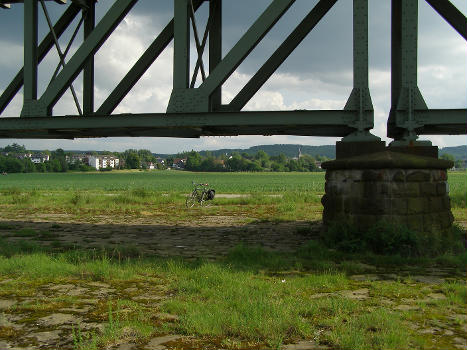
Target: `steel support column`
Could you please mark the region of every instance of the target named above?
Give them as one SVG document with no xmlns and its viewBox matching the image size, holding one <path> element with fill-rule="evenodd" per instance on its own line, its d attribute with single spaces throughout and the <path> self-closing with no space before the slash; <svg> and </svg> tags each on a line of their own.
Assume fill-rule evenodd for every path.
<svg viewBox="0 0 467 350">
<path fill-rule="evenodd" d="M 37 100 L 37 80 L 38 58 L 37 50 L 38 40 L 38 4 L 37 0 L 25 0 L 24 5 L 24 91 L 23 108 L 21 114 L 23 116 L 28 114 L 30 106 L 35 101 Z"/>
<path fill-rule="evenodd" d="M 369 133 L 368 130 L 372 129 L 374 125 L 374 112 L 369 89 L 368 56 L 368 0 L 353 0 L 353 89 L 349 98 L 344 108 L 346 110 L 353 110 L 356 114 L 356 119 L 350 124 L 357 130 L 342 141 L 379 141 L 379 138 Z"/>
<path fill-rule="evenodd" d="M 210 75 L 222 60 L 222 0 L 211 0 L 209 3 L 209 14 L 211 21 L 211 27 L 209 33 L 209 73 Z M 222 86 L 219 86 L 210 96 L 210 110 L 213 111 L 219 110 L 222 102 Z"/>
<path fill-rule="evenodd" d="M 189 85 L 190 55 L 190 30 L 189 23 L 190 19 L 189 14 L 188 0 L 174 0 L 174 55 L 173 78 L 173 90 L 182 89 L 187 89 Z"/>
<path fill-rule="evenodd" d="M 94 55 L 91 55 L 87 60 L 84 67 L 83 72 L 83 109 L 85 115 L 93 114 L 94 110 Z M 95 0 L 89 0 L 87 5 L 87 9 L 83 10 L 84 12 L 84 41 L 88 38 L 94 29 L 95 25 Z"/>
<path fill-rule="evenodd" d="M 418 138 L 415 129 L 424 126 L 416 119 L 415 110 L 426 110 L 427 106 L 419 90 L 417 83 L 417 53 L 418 31 L 418 0 L 392 0 L 392 21 L 391 86 L 391 109 L 388 124 L 388 136 L 397 140 L 404 140 L 404 142 L 413 142 Z"/>
</svg>

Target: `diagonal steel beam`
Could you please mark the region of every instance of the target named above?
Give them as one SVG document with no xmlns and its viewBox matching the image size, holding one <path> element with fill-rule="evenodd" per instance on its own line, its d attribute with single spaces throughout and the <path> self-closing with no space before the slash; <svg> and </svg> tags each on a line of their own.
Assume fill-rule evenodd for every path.
<svg viewBox="0 0 467 350">
<path fill-rule="evenodd" d="M 440 14 L 465 40 L 467 40 L 467 18 L 448 0 L 426 0 L 428 4 Z"/>
<path fill-rule="evenodd" d="M 204 49 L 201 48 L 201 45 L 197 28 L 195 13 L 192 0 L 190 0 L 189 3 L 189 9 L 190 13 L 189 13 L 191 20 L 194 38 L 198 55 L 198 59 L 197 62 L 199 62 L 201 73 L 203 82 L 206 78 L 206 76 L 202 59 L 203 51 Z"/>
<path fill-rule="evenodd" d="M 70 84 L 80 72 L 90 57 L 97 51 L 138 0 L 117 0 L 82 44 L 54 81 L 46 90 L 38 102 L 47 110 L 47 114 L 50 114 L 52 107 L 63 94 Z"/>
<path fill-rule="evenodd" d="M 0 97 L 0 115 L 23 85 L 24 79 L 24 68 L 22 68 L 16 75 L 4 91 Z M 59 38 L 72 22 L 76 16 L 81 11 L 80 7 L 72 3 L 65 11 L 54 26 L 54 31 Z M 53 46 L 54 42 L 53 35 L 49 32 L 42 41 L 38 47 L 37 51 L 38 57 L 39 64 Z"/>
<path fill-rule="evenodd" d="M 63 53 L 59 44 L 58 39 L 53 29 L 53 26 L 46 6 L 44 0 L 40 0 L 41 5 L 48 24 L 50 31 L 54 37 L 54 41 L 61 65 L 65 68 L 65 57 Z M 82 115 L 82 111 L 75 91 L 73 84 L 70 84 L 70 90 L 72 94 L 73 98 L 79 114 Z"/>
<path fill-rule="evenodd" d="M 197 47 L 198 56 L 195 67 L 192 77 L 190 85 L 190 88 L 194 88 L 198 74 L 199 69 L 201 68 L 202 77 L 203 81 L 207 78 L 203 75 L 204 69 L 203 56 L 208 37 L 212 23 L 212 16 L 209 16 L 205 29 L 203 36 L 203 38 L 199 47 Z M 194 18 L 194 14 L 193 13 L 192 18 Z M 195 33 L 195 37 L 196 39 L 196 35 Z"/>
<path fill-rule="evenodd" d="M 321 0 L 316 5 L 285 40 L 242 89 L 233 99 L 228 106 L 229 110 L 236 111 L 241 110 L 261 87 L 296 48 L 334 5 L 338 0 Z"/>
<path fill-rule="evenodd" d="M 151 65 L 164 50 L 172 40 L 174 36 L 174 20 L 172 19 L 128 72 L 102 104 L 96 112 L 96 114 L 101 115 L 111 114 L 118 105 L 139 80 Z M 193 0 L 194 11 L 198 10 L 204 0 Z"/>
<path fill-rule="evenodd" d="M 274 25 L 296 0 L 274 0 L 242 37 L 237 43 L 222 60 L 199 87 L 203 92 L 207 96 L 211 95 L 218 87 L 222 85 L 269 31 Z"/>
</svg>

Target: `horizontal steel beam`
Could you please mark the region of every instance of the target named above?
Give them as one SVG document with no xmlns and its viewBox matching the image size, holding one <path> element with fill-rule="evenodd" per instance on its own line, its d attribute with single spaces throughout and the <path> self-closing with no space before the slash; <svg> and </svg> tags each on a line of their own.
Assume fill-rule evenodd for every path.
<svg viewBox="0 0 467 350">
<path fill-rule="evenodd" d="M 48 138 L 69 139 L 85 137 L 136 136 L 179 137 L 255 135 L 292 135 L 315 136 L 328 136 L 343 137 L 355 130 L 347 126 L 354 117 L 354 111 L 334 110 L 323 111 L 290 111 L 258 112 L 224 112 L 167 114 L 163 113 L 135 114 L 126 114 L 99 116 L 95 115 L 87 116 L 0 118 L 0 138 Z"/>
<path fill-rule="evenodd" d="M 416 111 L 416 118 L 422 120 L 423 124 L 424 124 L 422 128 L 417 128 L 416 130 L 418 135 L 456 135 L 467 134 L 467 109 L 431 109 L 429 110 Z"/>
</svg>

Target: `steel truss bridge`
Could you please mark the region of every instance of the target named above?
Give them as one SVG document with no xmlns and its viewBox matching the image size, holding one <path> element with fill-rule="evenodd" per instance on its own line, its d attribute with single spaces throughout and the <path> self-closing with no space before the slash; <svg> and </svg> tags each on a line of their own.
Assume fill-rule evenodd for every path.
<svg viewBox="0 0 467 350">
<path fill-rule="evenodd" d="M 23 105 L 20 118 L 0 117 L 0 138 L 67 138 L 126 136 L 197 137 L 213 135 L 270 135 L 277 134 L 342 137 L 362 141 L 376 139 L 369 132 L 374 126 L 374 113 L 368 82 L 368 0 L 353 0 L 353 89 L 343 110 L 315 110 L 246 112 L 241 110 L 302 41 L 339 0 L 320 0 L 303 19 L 256 72 L 229 104 L 222 104 L 222 85 L 296 0 L 273 0 L 226 55 L 222 58 L 222 0 L 174 0 L 174 16 L 99 107 L 94 106 L 94 56 L 138 0 L 116 0 L 97 24 L 95 14 L 96 0 L 49 1 L 39 0 L 0 0 L 0 6 L 6 10 L 17 3 L 24 3 L 24 66 L 0 95 L 0 115 L 18 92 L 23 87 Z M 417 85 L 417 54 L 418 0 L 392 0 L 391 39 L 391 107 L 387 125 L 388 136 L 402 142 L 413 142 L 422 134 L 467 134 L 467 109 L 428 109 Z M 166 113 L 113 114 L 114 110 L 173 39 L 174 43 L 173 86 Z M 428 4 L 467 41 L 467 19 L 449 0 L 426 0 Z M 61 61 L 43 94 L 38 96 L 38 65 L 52 49 L 56 49 Z M 53 107 L 69 88 L 72 93 L 79 114 L 72 116 L 53 115 Z M 195 15 L 201 6 L 209 6 L 209 17 L 205 28 L 198 28 Z M 67 46 L 60 47 L 59 38 L 69 28 L 76 17 L 81 17 Z M 41 13 L 49 24 L 49 32 L 39 43 L 38 38 L 38 17 Z M 64 12 L 55 24 L 51 22 L 47 6 L 64 6 Z M 79 101 L 72 82 L 83 72 L 83 99 Z M 85 37 L 71 57 L 67 56 L 77 34 L 82 29 Z M 197 60 L 194 70 L 190 69 L 191 30 L 197 52 Z M 209 67 L 204 66 L 203 59 L 209 56 Z M 199 76 L 202 82 L 194 87 Z"/>
</svg>

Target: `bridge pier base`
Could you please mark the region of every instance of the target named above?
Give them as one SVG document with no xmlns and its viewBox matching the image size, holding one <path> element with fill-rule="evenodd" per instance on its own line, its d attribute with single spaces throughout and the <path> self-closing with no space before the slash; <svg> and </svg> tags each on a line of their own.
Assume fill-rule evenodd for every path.
<svg viewBox="0 0 467 350">
<path fill-rule="evenodd" d="M 384 151 L 351 157 L 341 158 L 323 164 L 326 174 L 325 196 L 321 199 L 324 207 L 323 216 L 323 223 L 328 224 L 335 221 L 344 221 L 364 230 L 380 222 L 403 225 L 414 231 L 425 232 L 437 232 L 447 230 L 453 224 L 447 180 L 447 169 L 452 168 L 452 162 L 439 159 L 435 157 L 420 156 L 407 152 L 401 153 L 401 149 L 391 151 L 389 146 Z M 432 149 L 429 153 L 433 154 Z"/>
</svg>

